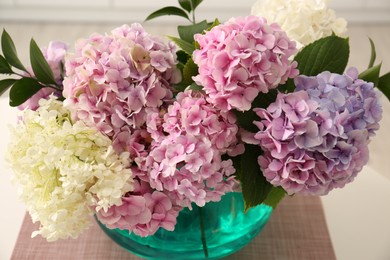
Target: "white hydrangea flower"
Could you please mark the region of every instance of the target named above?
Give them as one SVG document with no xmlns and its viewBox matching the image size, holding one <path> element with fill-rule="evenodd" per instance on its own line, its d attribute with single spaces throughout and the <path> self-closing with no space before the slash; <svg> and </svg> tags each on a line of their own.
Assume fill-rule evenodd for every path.
<svg viewBox="0 0 390 260">
<path fill-rule="evenodd" d="M 89 226 L 94 211 L 107 210 L 111 205 L 122 205 L 121 196 L 133 189 L 133 182 L 128 153 L 116 154 L 113 150 L 111 140 L 96 130 L 86 126 L 80 121 L 73 124 L 70 119 L 69 111 L 63 107 L 63 103 L 52 97 L 48 100 L 40 99 L 40 106 L 37 111 L 27 110 L 22 112 L 21 119 L 17 126 L 11 130 L 12 136 L 8 152 L 7 158 L 14 172 L 14 178 L 20 185 L 22 198 L 26 203 L 31 216 L 34 222 L 39 221 L 41 225 L 39 230 L 34 232 L 33 236 L 40 234 L 49 241 L 54 241 L 61 238 L 76 237 Z"/>
<path fill-rule="evenodd" d="M 278 23 L 291 39 L 296 40 L 298 49 L 324 37 L 329 36 L 334 32 L 337 36 L 342 36 L 346 33 L 347 23 L 345 19 L 336 17 L 334 10 L 327 7 L 327 0 L 258 0 L 252 7 L 251 13 L 254 15 L 265 17 L 269 23 Z"/>
</svg>

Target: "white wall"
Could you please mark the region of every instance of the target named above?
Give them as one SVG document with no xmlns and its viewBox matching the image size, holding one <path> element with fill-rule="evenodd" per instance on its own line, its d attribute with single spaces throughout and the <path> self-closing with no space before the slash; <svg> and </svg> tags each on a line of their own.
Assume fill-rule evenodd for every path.
<svg viewBox="0 0 390 260">
<path fill-rule="evenodd" d="M 148 14 L 160 7 L 168 5 L 178 5 L 176 0 L 114 0 L 0 0 L 0 21 L 6 22 L 13 21 L 33 21 L 82 22 L 113 22 L 111 23 L 126 22 L 143 21 Z M 390 22 L 390 0 L 333 0 L 331 6 L 335 8 L 339 16 L 344 16 L 350 23 L 359 23 Z M 213 20 L 216 16 L 222 21 L 234 16 L 246 15 L 250 13 L 250 9 L 255 0 L 241 0 L 237 1 L 229 0 L 204 0 L 199 9 L 199 19 L 204 19 Z M 177 21 L 181 18 L 171 17 L 157 20 L 159 23 Z"/>
</svg>

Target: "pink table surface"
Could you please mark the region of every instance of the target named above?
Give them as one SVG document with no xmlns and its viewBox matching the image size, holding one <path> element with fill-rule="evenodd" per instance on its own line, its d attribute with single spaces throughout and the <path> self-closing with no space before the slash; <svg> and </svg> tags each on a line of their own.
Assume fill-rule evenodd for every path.
<svg viewBox="0 0 390 260">
<path fill-rule="evenodd" d="M 294 196 L 296 197 L 284 199 L 274 212 L 262 232 L 250 243 L 244 248 L 238 252 L 226 258 L 230 260 L 271 259 L 324 259 L 329 260 L 336 259 L 325 220 L 321 200 L 317 197 L 308 197 Z M 98 226 L 94 221 L 92 227 L 77 239 L 71 239 L 58 241 L 50 243 L 40 237 L 31 238 L 31 232 L 37 229 L 38 224 L 33 224 L 28 214 L 26 214 L 11 258 L 16 260 L 27 259 L 45 260 L 48 259 L 81 259 L 108 260 L 113 259 L 118 260 L 125 259 L 129 260 L 142 259 L 124 250 L 112 241 Z"/>
</svg>

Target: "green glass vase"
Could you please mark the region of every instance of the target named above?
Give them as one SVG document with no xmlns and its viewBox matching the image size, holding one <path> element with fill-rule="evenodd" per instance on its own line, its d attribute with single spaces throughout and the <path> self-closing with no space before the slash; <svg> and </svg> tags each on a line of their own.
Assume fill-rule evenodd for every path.
<svg viewBox="0 0 390 260">
<path fill-rule="evenodd" d="M 221 201 L 208 203 L 203 207 L 198 207 L 194 205 L 192 211 L 186 208 L 180 212 L 174 231 L 170 231 L 160 228 L 153 236 L 145 237 L 140 237 L 130 233 L 126 230 L 114 229 L 109 229 L 99 222 L 98 223 L 107 235 L 118 244 L 132 253 L 146 259 L 216 259 L 229 255 L 239 250 L 251 241 L 261 230 L 267 222 L 272 212 L 272 208 L 264 204 L 252 208 L 244 214 L 244 201 L 241 193 L 228 193 L 222 197 Z"/>
</svg>

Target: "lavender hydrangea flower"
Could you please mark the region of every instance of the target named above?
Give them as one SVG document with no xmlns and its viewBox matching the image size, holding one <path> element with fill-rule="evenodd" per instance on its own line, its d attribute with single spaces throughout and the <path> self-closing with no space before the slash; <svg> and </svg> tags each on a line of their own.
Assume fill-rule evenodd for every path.
<svg viewBox="0 0 390 260">
<path fill-rule="evenodd" d="M 371 137 L 379 127 L 378 123 L 382 116 L 382 110 L 378 96 L 378 92 L 373 89 L 373 84 L 358 79 L 358 73 L 355 68 L 351 68 L 343 75 L 324 72 L 314 77 L 298 76 L 295 80 L 296 89 L 294 93 L 286 94 L 279 93 L 277 100 L 266 109 L 256 109 L 256 113 L 262 120 L 254 123 L 261 129 L 255 136 L 265 153 L 257 159 L 267 180 L 276 186 L 281 186 L 290 194 L 297 193 L 319 195 L 324 195 L 334 188 L 340 188 L 352 181 L 368 160 L 368 144 Z"/>
</svg>

